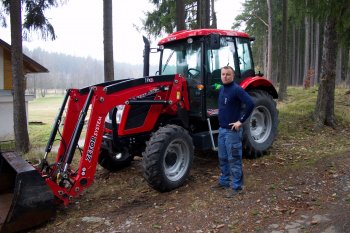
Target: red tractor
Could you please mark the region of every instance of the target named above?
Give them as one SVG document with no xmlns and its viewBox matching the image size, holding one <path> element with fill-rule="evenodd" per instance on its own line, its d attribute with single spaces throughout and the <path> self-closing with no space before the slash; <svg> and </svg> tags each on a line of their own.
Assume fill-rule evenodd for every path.
<svg viewBox="0 0 350 233">
<path fill-rule="evenodd" d="M 12 152 L 8 152 L 0 154 L 0 229 L 5 232 L 12 232 L 21 230 L 47 220 L 54 212 L 54 205 L 58 203 L 68 204 L 93 182 L 97 164 L 111 171 L 116 171 L 129 165 L 135 155 L 143 155 L 143 174 L 150 186 L 162 192 L 174 189 L 182 185 L 188 176 L 192 164 L 194 150 L 216 150 L 218 122 L 217 111 L 218 88 L 221 86 L 220 67 L 230 65 L 235 69 L 235 79 L 252 97 L 255 103 L 255 109 L 244 125 L 244 155 L 256 157 L 262 155 L 272 144 L 277 134 L 278 114 L 274 99 L 278 98 L 276 90 L 270 81 L 255 73 L 250 44 L 252 40 L 246 33 L 228 30 L 206 29 L 175 32 L 159 42 L 157 50 L 160 55 L 159 69 L 156 76 L 148 76 L 150 46 L 144 37 L 145 45 L 144 77 L 137 79 L 126 79 L 103 83 L 81 89 L 68 89 L 49 139 L 44 157 L 40 164 L 34 166 L 30 165 L 19 156 Z M 84 145 L 78 167 L 74 168 L 72 162 L 87 115 L 88 122 Z M 49 163 L 48 158 L 58 131 L 61 137 L 58 151 L 54 163 Z M 62 116 L 65 109 L 66 113 L 62 134 L 60 132 Z"/>
</svg>

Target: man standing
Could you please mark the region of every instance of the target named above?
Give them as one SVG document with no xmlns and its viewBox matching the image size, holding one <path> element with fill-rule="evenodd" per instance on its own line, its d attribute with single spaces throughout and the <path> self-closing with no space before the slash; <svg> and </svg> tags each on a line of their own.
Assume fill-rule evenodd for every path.
<svg viewBox="0 0 350 233">
<path fill-rule="evenodd" d="M 242 157 L 242 132 L 243 130 L 241 126 L 251 113 L 254 107 L 254 103 L 248 93 L 240 86 L 234 82 L 234 69 L 230 66 L 226 66 L 221 69 L 221 80 L 223 85 L 220 89 L 218 104 L 219 108 L 219 121 L 218 152 L 219 162 L 221 173 L 218 184 L 214 185 L 213 189 L 227 189 L 228 191 L 224 197 L 230 198 L 242 192 L 243 180 Z M 246 105 L 243 112 L 242 105 Z M 230 190 L 230 182 L 232 188 Z"/>
</svg>

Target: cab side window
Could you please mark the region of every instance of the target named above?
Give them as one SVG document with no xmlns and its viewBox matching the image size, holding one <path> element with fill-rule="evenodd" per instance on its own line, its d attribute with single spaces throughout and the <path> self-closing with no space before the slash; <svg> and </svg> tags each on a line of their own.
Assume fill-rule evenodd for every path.
<svg viewBox="0 0 350 233">
<path fill-rule="evenodd" d="M 207 116 L 214 116 L 218 114 L 218 105 L 217 101 L 218 101 L 219 90 L 222 83 L 221 80 L 221 68 L 225 66 L 230 66 L 237 70 L 237 64 L 235 64 L 234 59 L 236 52 L 234 41 L 233 37 L 220 37 L 220 49 L 210 49 L 207 51 L 208 63 L 209 67 L 208 72 L 209 72 L 208 77 L 208 86 L 206 90 L 206 96 Z"/>
<path fill-rule="evenodd" d="M 237 51 L 239 66 L 241 74 L 241 78 L 243 79 L 250 76 L 254 76 L 255 75 L 254 71 L 253 64 L 251 57 L 251 52 L 249 49 L 249 44 L 250 42 L 248 38 L 237 38 Z"/>
</svg>

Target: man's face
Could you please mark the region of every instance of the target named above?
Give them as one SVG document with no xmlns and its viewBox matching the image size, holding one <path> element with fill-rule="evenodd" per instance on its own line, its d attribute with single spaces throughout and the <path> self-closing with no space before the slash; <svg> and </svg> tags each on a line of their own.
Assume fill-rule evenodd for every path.
<svg viewBox="0 0 350 233">
<path fill-rule="evenodd" d="M 232 70 L 230 69 L 223 69 L 225 68 L 221 69 L 221 80 L 223 84 L 228 84 L 232 82 L 233 82 L 234 78 L 234 75 Z"/>
</svg>

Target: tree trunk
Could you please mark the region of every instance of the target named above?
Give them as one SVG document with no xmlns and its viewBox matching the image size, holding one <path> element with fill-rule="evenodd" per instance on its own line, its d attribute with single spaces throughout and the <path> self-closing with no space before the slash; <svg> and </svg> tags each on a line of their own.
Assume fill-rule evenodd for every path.
<svg viewBox="0 0 350 233">
<path fill-rule="evenodd" d="M 345 83 L 346 79 L 346 70 L 347 72 L 346 65 L 346 57 L 347 49 L 343 46 L 341 50 L 342 55 L 342 59 L 341 74 L 341 82 L 344 83 Z"/>
<path fill-rule="evenodd" d="M 214 5 L 215 7 L 215 0 L 211 0 L 211 9 L 212 21 L 211 28 L 212 28 L 216 29 L 217 27 L 217 19 L 215 9 Z"/>
<path fill-rule="evenodd" d="M 197 0 L 197 22 L 198 28 L 209 28 L 210 26 L 210 0 Z"/>
<path fill-rule="evenodd" d="M 310 20 L 310 48 L 309 52 L 310 52 L 309 68 L 311 72 L 310 86 L 312 86 L 311 84 L 314 77 L 315 58 L 314 45 L 314 18 L 311 17 Z"/>
<path fill-rule="evenodd" d="M 210 28 L 210 8 L 211 10 L 210 5 L 210 0 L 204 0 L 205 4 L 206 5 L 202 7 L 204 7 L 203 10 L 203 11 L 205 15 L 205 23 L 204 27 L 206 28 Z"/>
<path fill-rule="evenodd" d="M 263 69 L 264 69 L 263 71 L 266 77 L 267 73 L 268 57 L 268 35 L 266 35 L 264 36 L 263 47 Z"/>
<path fill-rule="evenodd" d="M 336 37 L 336 33 L 335 29 L 336 21 L 333 19 L 328 18 L 325 23 L 324 36 L 323 49 L 323 53 L 321 65 L 321 73 L 320 84 L 314 113 L 316 126 L 321 127 L 324 125 L 335 127 L 334 108 L 335 84 L 335 77 L 337 44 Z"/>
<path fill-rule="evenodd" d="M 287 90 L 287 84 L 288 72 L 287 68 L 288 54 L 288 39 L 287 35 L 288 31 L 288 0 L 283 0 L 283 16 L 282 37 L 282 46 L 281 51 L 282 55 L 281 74 L 279 78 L 280 78 L 279 92 L 279 100 L 282 101 L 285 99 Z"/>
<path fill-rule="evenodd" d="M 295 81 L 297 76 L 297 55 L 296 57 L 297 51 L 296 53 L 297 47 L 296 48 L 297 37 L 296 28 L 295 24 L 293 24 L 292 29 L 292 38 L 293 36 L 292 45 L 292 75 L 290 83 L 291 85 L 295 85 Z"/>
<path fill-rule="evenodd" d="M 114 70 L 113 49 L 113 33 L 112 12 L 112 0 L 103 0 L 103 22 L 104 44 L 104 81 L 113 81 L 114 79 Z"/>
<path fill-rule="evenodd" d="M 296 76 L 294 78 L 294 84 L 295 86 L 300 85 L 300 81 L 301 65 L 301 61 L 300 63 L 301 57 L 301 48 L 300 50 L 301 44 L 301 28 L 297 28 L 296 33 L 297 40 L 296 43 Z"/>
<path fill-rule="evenodd" d="M 271 80 L 272 78 L 272 15 L 271 0 L 267 0 L 268 14 L 268 50 L 267 67 L 267 79 Z"/>
<path fill-rule="evenodd" d="M 348 66 L 346 78 L 346 82 L 344 83 L 346 83 L 346 87 L 349 88 L 350 88 L 350 50 L 349 48 L 348 62 Z"/>
<path fill-rule="evenodd" d="M 184 0 L 177 0 L 176 3 L 176 25 L 177 31 L 184 30 L 186 29 L 185 22 L 185 9 Z"/>
<path fill-rule="evenodd" d="M 309 16 L 305 16 L 305 40 L 304 65 L 304 69 L 303 82 L 304 88 L 306 88 L 310 87 L 310 78 L 309 74 L 310 64 L 310 20 Z"/>
<path fill-rule="evenodd" d="M 294 39 L 294 35 L 291 34 L 293 33 L 287 33 L 287 37 L 288 47 L 287 46 L 288 53 L 287 64 L 287 68 L 288 76 L 286 80 L 287 86 L 288 88 L 288 85 L 291 85 L 291 83 L 293 71 L 294 63 L 293 65 L 294 57 L 290 54 L 293 54 L 294 53 L 293 48 Z M 290 27 L 288 27 L 289 29 L 290 31 Z"/>
<path fill-rule="evenodd" d="M 314 78 L 312 84 L 313 85 L 317 84 L 319 79 L 320 59 L 320 48 L 321 50 L 320 43 L 320 26 L 319 22 L 316 23 L 315 42 L 315 73 Z"/>
<path fill-rule="evenodd" d="M 270 79 L 272 83 L 277 83 L 279 82 L 279 78 L 281 75 L 281 64 L 282 64 L 280 60 L 278 58 L 273 64 L 274 69 L 272 71 L 272 78 Z M 273 57 L 280 57 L 281 55 L 281 41 L 277 42 L 275 42 L 276 46 L 274 46 L 275 50 L 276 50 L 275 53 L 277 55 L 274 55 L 274 50 L 273 53 Z"/>
<path fill-rule="evenodd" d="M 13 90 L 13 112 L 15 140 L 16 147 L 16 151 L 20 153 L 27 153 L 29 150 L 29 138 L 27 124 L 27 120 L 25 102 L 25 78 L 23 72 L 23 62 L 22 39 L 22 31 L 21 8 L 21 0 L 12 0 L 10 4 L 11 37 L 11 51 L 12 73 L 12 78 L 13 82 L 12 86 Z"/>
<path fill-rule="evenodd" d="M 343 49 L 339 45 L 338 51 L 336 63 L 336 85 L 339 85 L 342 81 L 342 77 L 343 69 L 342 71 L 343 63 Z"/>
</svg>

